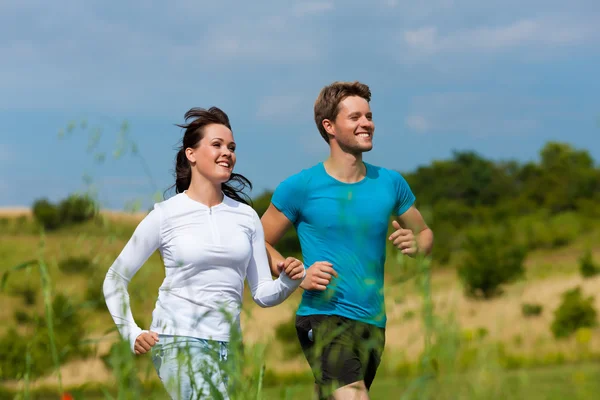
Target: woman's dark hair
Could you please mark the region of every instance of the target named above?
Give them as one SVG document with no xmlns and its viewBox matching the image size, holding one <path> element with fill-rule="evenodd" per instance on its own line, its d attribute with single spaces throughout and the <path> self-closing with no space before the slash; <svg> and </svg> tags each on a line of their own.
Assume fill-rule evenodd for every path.
<svg viewBox="0 0 600 400">
<path fill-rule="evenodd" d="M 186 112 L 184 118 L 186 122 L 191 119 L 193 120 L 187 124 L 175 125 L 185 130 L 181 145 L 176 156 L 175 174 L 176 182 L 171 188 L 175 187 L 177 193 L 181 193 L 188 189 L 191 182 L 192 172 L 190 163 L 187 158 L 185 152 L 185 148 L 196 148 L 203 137 L 205 126 L 212 124 L 221 124 L 231 129 L 230 123 L 227 114 L 217 107 L 212 107 L 207 110 L 203 108 L 193 108 Z M 233 199 L 246 204 L 251 205 L 251 198 L 243 191 L 247 188 L 252 189 L 252 185 L 250 181 L 240 174 L 232 173 L 230 179 L 226 182 L 222 184 L 222 190 L 224 194 Z"/>
</svg>

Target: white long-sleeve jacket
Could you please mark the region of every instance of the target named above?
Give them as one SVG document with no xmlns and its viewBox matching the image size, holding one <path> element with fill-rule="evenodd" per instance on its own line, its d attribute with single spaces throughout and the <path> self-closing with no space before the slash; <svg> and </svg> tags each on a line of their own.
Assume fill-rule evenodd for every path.
<svg viewBox="0 0 600 400">
<path fill-rule="evenodd" d="M 136 337 L 143 331 L 135 322 L 131 312 L 127 287 L 131 279 L 157 248 L 162 256 L 165 267 L 165 279 L 160 287 L 150 329 L 160 334 L 190 336 L 210 340 L 229 341 L 231 328 L 238 329 L 245 278 L 247 279 L 254 301 L 263 308 L 281 304 L 300 284 L 302 280 L 292 280 L 283 272 L 277 280 L 272 279 L 267 257 L 262 224 L 256 212 L 250 207 L 225 196 L 222 203 L 210 208 L 189 198 L 186 193 L 180 193 L 165 201 L 155 204 L 154 208 L 138 225 L 133 235 L 108 271 L 103 287 L 107 307 L 121 334 L 130 344 L 133 352 Z"/>
</svg>

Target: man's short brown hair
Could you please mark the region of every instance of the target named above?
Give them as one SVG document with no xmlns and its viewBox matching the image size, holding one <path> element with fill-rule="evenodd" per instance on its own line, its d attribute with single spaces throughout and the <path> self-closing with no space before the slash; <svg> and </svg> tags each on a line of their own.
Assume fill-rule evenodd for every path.
<svg viewBox="0 0 600 400">
<path fill-rule="evenodd" d="M 346 97 L 353 96 L 357 96 L 363 98 L 369 103 L 371 99 L 371 93 L 369 87 L 365 84 L 355 81 L 353 82 L 335 82 L 323 88 L 316 99 L 314 107 L 314 115 L 317 126 L 322 137 L 329 143 L 329 137 L 322 123 L 326 119 L 334 121 L 339 113 L 339 105 Z"/>
</svg>

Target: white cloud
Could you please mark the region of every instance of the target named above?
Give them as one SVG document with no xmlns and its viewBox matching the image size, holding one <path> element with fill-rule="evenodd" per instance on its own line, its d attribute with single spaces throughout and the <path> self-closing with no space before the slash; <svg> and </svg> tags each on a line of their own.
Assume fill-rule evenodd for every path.
<svg viewBox="0 0 600 400">
<path fill-rule="evenodd" d="M 430 128 L 430 124 L 428 120 L 424 117 L 420 115 L 411 115 L 405 118 L 405 122 L 408 127 L 412 130 L 418 132 L 427 132 Z"/>
<path fill-rule="evenodd" d="M 101 186 L 118 187 L 126 186 L 127 187 L 142 187 L 146 188 L 150 187 L 150 183 L 148 179 L 143 177 L 125 176 L 106 176 L 99 179 L 97 183 Z"/>
<path fill-rule="evenodd" d="M 310 117 L 310 113 L 312 112 L 312 103 L 302 96 L 294 95 L 275 95 L 264 97 L 260 100 L 256 114 L 259 119 L 278 120 L 287 119 L 296 116 L 304 121 L 306 116 Z"/>
<path fill-rule="evenodd" d="M 14 161 L 16 158 L 14 152 L 8 145 L 4 144 L 0 144 L 0 163 L 8 163 Z"/>
<path fill-rule="evenodd" d="M 306 21 L 294 17 L 292 6 L 277 3 L 230 8 L 223 5 L 195 6 L 197 11 L 188 13 L 175 12 L 168 7 L 135 7 L 128 3 L 117 10 L 108 5 L 82 3 L 78 5 L 69 1 L 60 5 L 16 6 L 8 8 L 0 17 L 0 52 L 2 56 L 0 90 L 4 95 L 0 101 L 0 108 L 64 108 L 67 104 L 86 109 L 128 112 L 160 107 L 165 97 L 180 98 L 186 94 L 196 102 L 200 94 L 213 99 L 231 95 L 223 93 L 223 84 L 261 66 L 266 70 L 282 65 L 300 66 L 313 63 L 324 48 L 324 43 L 316 31 L 306 28 Z M 224 87 L 230 91 L 236 84 Z"/>
<path fill-rule="evenodd" d="M 551 114 L 560 107 L 559 102 L 521 96 L 512 96 L 493 94 L 458 92 L 450 93 L 435 93 L 413 98 L 405 124 L 410 130 L 420 133 L 427 132 L 433 134 L 466 134 L 473 137 L 479 137 L 515 135 L 530 135 L 539 129 L 547 115 Z"/>
<path fill-rule="evenodd" d="M 305 135 L 300 136 L 298 140 L 300 149 L 304 151 L 308 155 L 312 157 L 312 161 L 321 159 L 325 157 L 329 154 L 330 148 L 329 146 L 321 136 L 319 132 L 316 128 L 312 131 L 308 131 Z"/>
<path fill-rule="evenodd" d="M 405 47 L 414 54 L 425 55 L 473 51 L 477 52 L 526 47 L 554 47 L 564 45 L 573 45 L 590 42 L 600 37 L 600 25 L 585 20 L 549 17 L 522 19 L 508 24 L 497 26 L 485 26 L 455 31 L 441 32 L 437 26 L 425 26 L 417 29 L 404 31 L 402 38 Z"/>
<path fill-rule="evenodd" d="M 303 2 L 296 3 L 293 8 L 293 14 L 300 17 L 307 15 L 320 14 L 324 12 L 334 10 L 334 3 L 330 1 L 301 1 Z"/>
</svg>

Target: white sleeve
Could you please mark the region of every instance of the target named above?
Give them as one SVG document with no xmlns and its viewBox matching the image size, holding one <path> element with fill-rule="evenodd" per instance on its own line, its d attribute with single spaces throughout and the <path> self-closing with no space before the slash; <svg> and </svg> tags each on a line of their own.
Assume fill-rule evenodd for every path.
<svg viewBox="0 0 600 400">
<path fill-rule="evenodd" d="M 258 215 L 254 213 L 254 222 L 255 228 L 252 240 L 252 253 L 247 271 L 247 279 L 253 299 L 260 307 L 269 307 L 277 305 L 281 303 L 290 296 L 293 292 L 301 283 L 303 279 L 293 280 L 283 271 L 277 279 L 273 281 L 266 251 L 263 227 Z"/>
<path fill-rule="evenodd" d="M 129 342 L 133 353 L 136 338 L 144 331 L 136 325 L 131 310 L 127 288 L 130 281 L 151 255 L 158 249 L 160 241 L 160 227 L 161 221 L 159 209 L 155 208 L 140 222 L 130 239 L 108 271 L 103 284 L 103 291 L 107 307 L 122 337 Z"/>
</svg>

